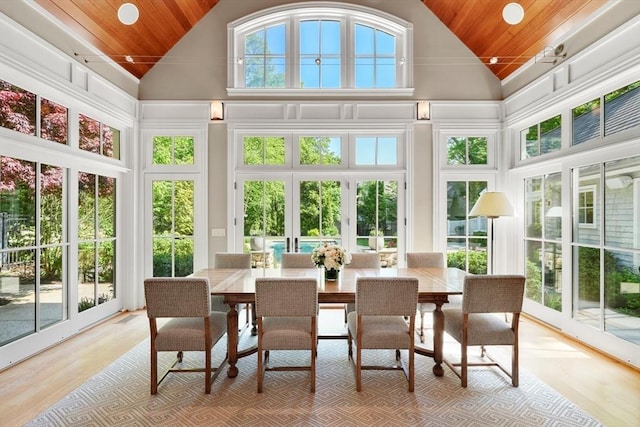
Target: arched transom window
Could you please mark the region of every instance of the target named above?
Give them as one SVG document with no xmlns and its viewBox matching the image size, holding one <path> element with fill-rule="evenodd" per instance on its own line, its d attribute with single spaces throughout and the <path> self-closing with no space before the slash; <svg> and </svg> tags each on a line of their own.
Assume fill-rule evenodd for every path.
<svg viewBox="0 0 640 427">
<path fill-rule="evenodd" d="M 271 95 L 275 93 L 326 94 L 330 91 L 372 93 L 378 95 L 385 93 L 396 94 L 411 90 L 411 45 L 412 25 L 388 14 L 365 7 L 326 2 L 310 2 L 282 6 L 261 11 L 229 24 L 229 94 L 240 94 Z"/>
</svg>

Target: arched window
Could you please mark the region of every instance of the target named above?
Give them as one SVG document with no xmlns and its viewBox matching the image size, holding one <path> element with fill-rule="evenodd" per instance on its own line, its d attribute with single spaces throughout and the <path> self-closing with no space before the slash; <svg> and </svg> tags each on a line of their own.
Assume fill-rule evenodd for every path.
<svg viewBox="0 0 640 427">
<path fill-rule="evenodd" d="M 412 93 L 411 56 L 412 48 L 411 44 L 412 24 L 388 14 L 366 7 L 323 2 L 285 5 L 260 11 L 229 24 L 229 94 L 273 95 L 279 93 L 312 95 L 345 92 L 379 96 L 386 93 L 394 95 Z"/>
</svg>

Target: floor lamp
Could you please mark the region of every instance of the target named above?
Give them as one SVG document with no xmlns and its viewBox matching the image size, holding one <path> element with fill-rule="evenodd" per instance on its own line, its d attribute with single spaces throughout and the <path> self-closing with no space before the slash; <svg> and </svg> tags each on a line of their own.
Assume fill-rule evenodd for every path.
<svg viewBox="0 0 640 427">
<path fill-rule="evenodd" d="M 476 216 L 487 217 L 490 221 L 491 247 L 490 258 L 491 256 L 490 270 L 489 274 L 494 274 L 494 245 L 494 228 L 493 223 L 496 218 L 503 216 L 513 216 L 513 207 L 507 198 L 505 193 L 501 192 L 483 192 L 469 213 L 469 217 Z"/>
</svg>

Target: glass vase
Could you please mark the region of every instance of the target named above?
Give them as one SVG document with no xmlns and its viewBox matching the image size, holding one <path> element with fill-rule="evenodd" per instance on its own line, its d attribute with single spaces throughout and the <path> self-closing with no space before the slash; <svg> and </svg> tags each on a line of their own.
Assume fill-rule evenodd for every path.
<svg viewBox="0 0 640 427">
<path fill-rule="evenodd" d="M 339 270 L 335 269 L 329 269 L 325 268 L 325 280 L 328 281 L 336 281 L 338 278 Z"/>
</svg>

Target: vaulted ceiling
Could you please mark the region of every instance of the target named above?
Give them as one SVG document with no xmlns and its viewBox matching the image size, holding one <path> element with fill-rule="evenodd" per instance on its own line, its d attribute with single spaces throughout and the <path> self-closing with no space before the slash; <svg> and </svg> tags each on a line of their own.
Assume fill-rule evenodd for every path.
<svg viewBox="0 0 640 427">
<path fill-rule="evenodd" d="M 480 58 L 500 80 L 506 78 L 522 65 L 542 53 L 548 53 L 551 60 L 564 53 L 557 49 L 558 41 L 581 25 L 605 4 L 608 0 L 519 0 L 525 11 L 524 20 L 516 25 L 507 24 L 502 17 L 503 7 L 512 0 L 421 0 L 476 56 Z M 122 25 L 117 18 L 117 9 L 126 0 L 34 0 L 72 30 L 76 35 L 95 47 L 136 77 L 141 78 L 206 14 L 215 7 L 219 0 L 127 0 L 139 8 L 139 19 L 134 25 Z M 497 63 L 489 64 L 491 57 L 497 57 Z"/>
</svg>

